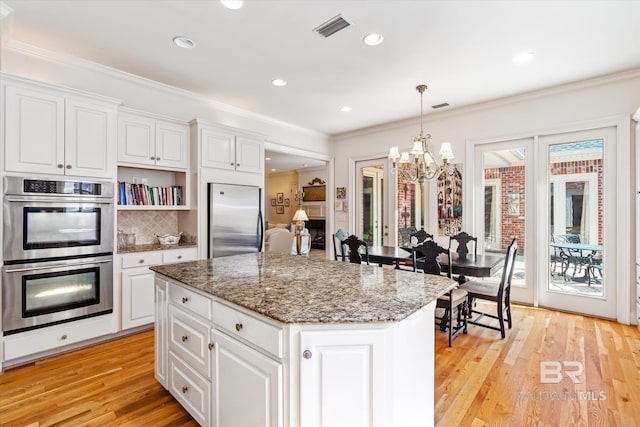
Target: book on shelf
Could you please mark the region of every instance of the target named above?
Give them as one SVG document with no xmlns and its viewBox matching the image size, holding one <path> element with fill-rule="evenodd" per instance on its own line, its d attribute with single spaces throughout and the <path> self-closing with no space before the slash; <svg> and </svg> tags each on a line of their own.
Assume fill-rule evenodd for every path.
<svg viewBox="0 0 640 427">
<path fill-rule="evenodd" d="M 152 187 L 145 184 L 141 184 L 118 181 L 118 197 L 117 199 L 118 205 L 133 205 L 156 206 L 179 206 L 183 205 L 183 186 L 163 186 L 165 187 L 155 186 Z"/>
</svg>

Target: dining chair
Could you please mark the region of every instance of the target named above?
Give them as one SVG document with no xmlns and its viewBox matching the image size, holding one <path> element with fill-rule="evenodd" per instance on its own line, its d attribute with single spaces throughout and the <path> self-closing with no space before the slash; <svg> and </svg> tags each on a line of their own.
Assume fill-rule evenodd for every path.
<svg viewBox="0 0 640 427">
<path fill-rule="evenodd" d="M 350 263 L 360 264 L 364 261 L 369 266 L 369 261 L 368 246 L 365 242 L 354 235 L 350 235 L 350 236 L 342 242 L 349 248 L 348 258 Z M 364 247 L 364 254 L 361 253 L 359 249 Z"/>
<path fill-rule="evenodd" d="M 456 288 L 437 299 L 436 307 L 444 310 L 442 317 L 435 316 L 439 322 L 440 330 L 444 331 L 448 331 L 448 346 L 451 347 L 453 338 L 460 332 L 467 333 L 467 316 L 466 312 L 467 292 L 460 288 Z M 446 276 L 452 279 L 452 264 L 449 250 L 442 247 L 432 240 L 426 240 L 421 244 L 413 248 L 412 255 L 414 272 L 417 271 L 417 259 L 421 260 L 422 269 L 425 274 L 438 275 L 442 275 L 441 270 L 441 265 L 438 258 L 443 253 L 448 259 L 448 270 Z M 453 325 L 453 319 L 454 309 L 457 309 L 457 319 L 456 326 Z"/>
<path fill-rule="evenodd" d="M 455 241 L 457 242 L 457 247 L 456 252 L 460 255 L 466 255 L 470 253 L 469 246 L 470 243 L 473 244 L 473 252 L 474 256 L 477 256 L 477 242 L 478 238 L 470 235 L 464 231 L 449 237 L 449 250 L 451 250 L 452 242 Z"/>
<path fill-rule="evenodd" d="M 334 254 L 334 260 L 337 261 L 339 256 L 341 261 L 346 261 L 346 249 L 344 244 L 344 240 L 348 237 L 348 234 L 340 228 L 332 235 Z M 338 244 L 335 244 L 337 240 Z M 338 250 L 339 247 L 339 252 Z"/>
<path fill-rule="evenodd" d="M 562 265 L 562 269 L 561 273 L 566 282 L 567 279 L 567 273 L 572 263 L 573 265 L 573 269 L 572 278 L 574 278 L 579 268 L 581 271 L 583 267 L 588 270 L 589 267 L 592 262 L 591 254 L 584 256 L 582 249 L 575 249 L 556 247 L 557 251 L 556 255 L 558 256 Z M 553 243 L 558 243 L 581 244 L 582 240 L 580 234 L 553 234 L 551 239 Z"/>
<path fill-rule="evenodd" d="M 404 246 L 410 246 L 411 244 L 411 235 L 417 232 L 417 230 L 415 227 L 411 226 L 412 227 L 407 227 L 399 228 L 399 233 L 401 237 L 401 245 Z"/>
<path fill-rule="evenodd" d="M 433 235 L 428 233 L 423 229 L 421 227 L 421 229 L 411 234 L 410 235 L 410 245 L 413 246 L 419 245 L 428 239 L 432 239 L 433 241 Z"/>
<path fill-rule="evenodd" d="M 467 292 L 467 298 L 468 316 L 471 318 L 473 314 L 478 314 L 477 318 L 468 320 L 468 323 L 487 328 L 500 331 L 502 339 L 506 337 L 504 321 L 507 320 L 509 329 L 512 329 L 512 319 L 510 305 L 510 299 L 511 283 L 518 247 L 516 238 L 514 238 L 507 249 L 501 280 L 498 285 L 481 281 L 472 280 L 461 284 L 459 287 Z M 472 307 L 476 300 L 482 300 L 496 302 L 496 314 L 477 310 Z M 485 316 L 499 321 L 499 327 L 479 322 L 480 319 Z"/>
</svg>

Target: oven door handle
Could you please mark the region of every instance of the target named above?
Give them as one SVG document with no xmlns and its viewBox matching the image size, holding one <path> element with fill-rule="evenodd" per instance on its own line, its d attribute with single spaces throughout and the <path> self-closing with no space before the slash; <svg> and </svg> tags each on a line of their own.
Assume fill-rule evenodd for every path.
<svg viewBox="0 0 640 427">
<path fill-rule="evenodd" d="M 35 197 L 13 196 L 5 196 L 5 201 L 10 202 L 39 202 L 66 203 L 89 204 L 113 204 L 113 198 L 85 198 L 79 197 L 77 198 L 61 196 L 57 197 Z"/>
<path fill-rule="evenodd" d="M 106 263 L 110 263 L 113 261 L 110 259 L 108 260 L 102 260 L 92 261 L 88 263 L 78 263 L 76 262 L 64 264 L 49 264 L 45 266 L 9 269 L 5 267 L 5 272 L 8 273 L 24 272 L 28 271 L 47 270 L 55 268 L 69 267 L 82 266 L 89 266 L 97 264 Z"/>
</svg>

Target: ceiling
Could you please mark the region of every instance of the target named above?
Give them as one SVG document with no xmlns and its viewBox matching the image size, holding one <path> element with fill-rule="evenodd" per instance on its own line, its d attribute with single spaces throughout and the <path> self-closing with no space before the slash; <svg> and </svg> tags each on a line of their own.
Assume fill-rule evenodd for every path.
<svg viewBox="0 0 640 427">
<path fill-rule="evenodd" d="M 323 167 L 327 164 L 320 160 L 309 158 L 287 153 L 279 152 L 271 150 L 265 150 L 265 174 L 270 175 L 295 170 L 302 170 L 306 168 Z"/>
<path fill-rule="evenodd" d="M 229 10 L 216 0 L 179 1 L 113 0 L 30 1 L 4 0 L 13 11 L 11 38 L 6 46 L 20 42 L 71 55 L 208 96 L 217 101 L 298 126 L 331 135 L 420 115 L 420 102 L 415 86 L 423 82 L 429 87 L 424 96 L 426 114 L 432 105 L 449 102 L 449 109 L 565 83 L 640 67 L 640 1 L 404 1 L 246 0 L 242 9 Z M 325 39 L 311 30 L 340 13 L 353 25 Z M 385 42 L 375 47 L 363 45 L 362 38 L 370 32 L 382 33 Z M 194 49 L 180 49 L 172 43 L 173 36 L 189 36 L 196 44 Z M 523 50 L 535 53 L 532 62 L 516 65 L 511 59 Z M 289 83 L 282 88 L 271 85 L 273 78 L 283 78 Z M 339 111 L 345 104 L 353 108 L 349 113 Z"/>
</svg>

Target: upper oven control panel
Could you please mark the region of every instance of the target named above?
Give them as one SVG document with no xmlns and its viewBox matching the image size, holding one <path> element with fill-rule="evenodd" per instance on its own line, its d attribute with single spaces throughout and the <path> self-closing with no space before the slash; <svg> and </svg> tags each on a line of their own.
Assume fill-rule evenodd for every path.
<svg viewBox="0 0 640 427">
<path fill-rule="evenodd" d="M 83 196 L 104 199 L 109 199 L 113 198 L 114 192 L 114 186 L 112 182 L 85 181 L 65 180 L 55 180 L 35 179 L 11 176 L 5 176 L 3 179 L 3 191 L 5 195 L 20 196 Z"/>
</svg>

